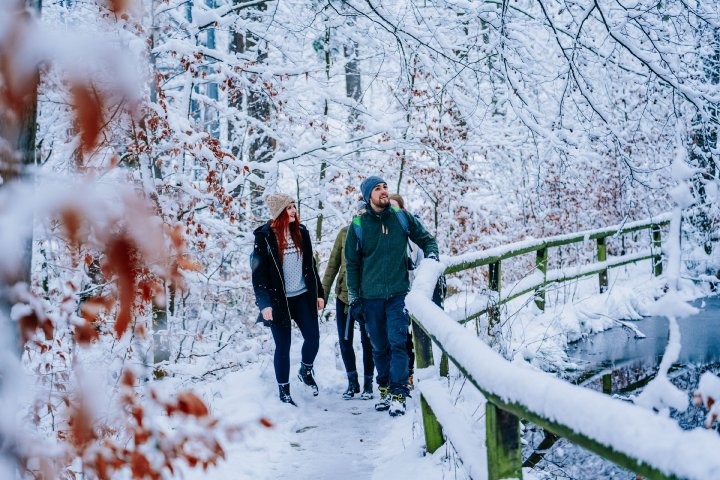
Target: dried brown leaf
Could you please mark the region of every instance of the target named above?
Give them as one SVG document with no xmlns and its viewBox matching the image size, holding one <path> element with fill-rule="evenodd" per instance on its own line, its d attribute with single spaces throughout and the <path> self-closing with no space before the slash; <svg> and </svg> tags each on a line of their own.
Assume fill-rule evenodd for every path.
<svg viewBox="0 0 720 480">
<path fill-rule="evenodd" d="M 85 321 L 83 324 L 75 326 L 75 339 L 78 344 L 83 345 L 87 345 L 93 342 L 99 338 L 99 334 L 97 330 L 92 325 L 89 321 Z"/>
<path fill-rule="evenodd" d="M 204 417 L 209 414 L 209 410 L 203 401 L 193 393 L 189 391 L 185 391 L 178 394 L 178 402 L 177 407 L 179 411 L 188 415 L 199 417 Z"/>
<path fill-rule="evenodd" d="M 71 88 L 71 92 L 73 100 L 73 107 L 75 111 L 75 127 L 80 135 L 80 139 L 81 147 L 84 152 L 88 152 L 94 149 L 98 142 L 98 140 L 103 124 L 103 100 L 99 94 L 86 84 L 76 84 Z"/>
</svg>

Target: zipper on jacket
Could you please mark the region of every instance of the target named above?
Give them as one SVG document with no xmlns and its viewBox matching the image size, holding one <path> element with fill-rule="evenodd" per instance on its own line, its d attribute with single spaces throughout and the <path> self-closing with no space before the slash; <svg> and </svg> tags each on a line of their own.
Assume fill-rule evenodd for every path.
<svg viewBox="0 0 720 480">
<path fill-rule="evenodd" d="M 381 219 L 381 225 L 383 232 L 385 236 L 385 246 L 384 250 L 386 257 L 387 257 L 390 245 L 389 242 L 388 230 L 383 221 Z M 386 301 L 389 299 L 389 295 L 388 276 L 384 276 L 385 296 Z M 385 264 L 388 265 L 390 260 L 389 258 L 386 258 Z"/>
<path fill-rule="evenodd" d="M 315 259 L 312 254 L 312 250 L 311 252 L 310 258 L 311 264 L 311 271 L 315 285 L 316 289 L 315 294 L 315 300 L 316 312 L 317 310 L 317 301 L 319 292 L 317 280 L 318 276 L 315 267 Z"/>
<path fill-rule="evenodd" d="M 266 243 L 267 244 L 269 253 L 272 258 L 277 270 L 278 270 L 279 276 L 283 290 L 283 296 L 285 300 L 288 314 L 288 320 L 291 321 L 292 317 L 290 310 L 289 305 L 286 294 L 286 289 L 284 283 L 284 277 L 282 272 L 279 268 L 279 266 L 273 254 L 270 246 L 267 237 L 265 237 Z"/>
</svg>

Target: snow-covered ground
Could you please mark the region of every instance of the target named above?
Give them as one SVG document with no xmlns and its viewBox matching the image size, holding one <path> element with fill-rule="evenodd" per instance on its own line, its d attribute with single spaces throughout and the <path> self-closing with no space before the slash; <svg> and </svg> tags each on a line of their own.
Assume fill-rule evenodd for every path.
<svg viewBox="0 0 720 480">
<path fill-rule="evenodd" d="M 372 401 L 341 399 L 346 379 L 336 346 L 336 328 L 332 319 L 321 324 L 321 345 L 315 368 L 321 394 L 314 398 L 293 376 L 300 357 L 301 336 L 295 329 L 291 357 L 291 391 L 298 404 L 297 408 L 279 403 L 272 365 L 271 349 L 263 348 L 257 360 L 212 381 L 191 384 L 223 422 L 242 425 L 240 441 L 227 445 L 227 461 L 205 472 L 188 470 L 184 475 L 190 479 L 297 479 L 362 479 L 411 478 L 415 480 L 451 478 L 456 479 L 468 478 L 466 472 L 453 448 L 444 446 L 432 455 L 425 454 L 421 415 L 417 390 L 408 401 L 408 412 L 404 417 L 392 418 L 385 412 L 375 412 Z M 528 367 L 565 368 L 572 365 L 564 352 L 567 343 L 580 337 L 618 325 L 618 320 L 635 318 L 652 313 L 655 300 L 662 295 L 663 280 L 651 277 L 649 266 L 646 263 L 610 271 L 610 292 L 598 295 L 596 277 L 571 284 L 547 295 L 551 307 L 542 313 L 527 299 L 517 299 L 509 305 L 505 332 L 518 362 Z M 484 434 L 484 399 L 470 384 L 453 374 L 446 382 L 450 399 L 466 421 L 475 423 L 468 431 L 478 437 L 471 440 L 481 445 Z M 694 298 L 707 292 L 687 281 L 681 290 L 684 299 Z M 179 376 L 165 381 L 164 388 L 173 389 L 185 381 Z M 267 418 L 273 427 L 265 428 L 257 421 L 261 418 Z M 553 300 L 553 294 L 570 301 L 564 303 Z M 250 341 L 268 342 L 264 334 Z M 356 339 L 358 366 L 362 355 Z M 456 300 L 448 308 L 460 308 Z M 533 478 L 532 472 L 528 471 L 525 478 Z M 468 325 L 466 329 L 474 331 L 475 325 Z"/>
<path fill-rule="evenodd" d="M 461 472 L 455 477 L 455 467 L 443 459 L 448 451 L 441 449 L 433 455 L 424 455 L 424 443 L 418 397 L 408 399 L 408 413 L 403 417 L 392 418 L 385 412 L 375 412 L 374 407 L 375 400 L 342 400 L 341 395 L 346 386 L 346 376 L 335 347 L 337 332 L 333 321 L 322 324 L 320 352 L 315 363 L 316 378 L 320 387 L 320 395 L 314 398 L 294 376 L 300 357 L 301 336 L 295 329 L 291 354 L 291 393 L 298 404 L 297 408 L 283 404 L 278 400 L 271 355 L 266 354 L 257 361 L 214 381 L 192 386 L 210 405 L 214 413 L 227 423 L 243 425 L 240 441 L 227 447 L 227 461 L 207 471 L 189 470 L 185 473 L 187 479 L 338 479 L 348 480 L 355 479 L 412 478 L 417 480 L 465 477 Z M 267 418 L 272 424 L 272 428 L 264 428 L 258 422 L 258 418 Z M 166 388 L 172 388 L 178 380 L 169 379 Z M 358 344 L 358 361 L 362 358 Z"/>
</svg>

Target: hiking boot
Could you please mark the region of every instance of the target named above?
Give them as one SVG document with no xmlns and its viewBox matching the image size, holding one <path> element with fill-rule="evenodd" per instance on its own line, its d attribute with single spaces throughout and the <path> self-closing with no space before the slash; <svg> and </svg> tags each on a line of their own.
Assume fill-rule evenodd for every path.
<svg viewBox="0 0 720 480">
<path fill-rule="evenodd" d="M 313 370 L 312 365 L 308 365 L 301 362 L 301 365 L 298 373 L 298 377 L 303 383 L 311 388 L 314 396 L 318 396 L 319 390 L 317 385 L 313 376 Z"/>
<path fill-rule="evenodd" d="M 294 406 L 297 406 L 293 400 L 290 394 L 290 390 L 289 383 L 284 384 L 278 384 L 279 390 L 279 397 L 281 402 L 290 404 Z"/>
<path fill-rule="evenodd" d="M 391 397 L 389 393 L 389 387 L 383 387 L 379 387 L 380 396 L 380 400 L 375 405 L 376 411 L 384 411 L 389 409 L 390 405 Z"/>
<path fill-rule="evenodd" d="M 342 394 L 342 398 L 346 400 L 352 399 L 356 393 L 360 393 L 360 388 L 356 371 L 354 374 L 348 374 L 348 386 L 346 391 Z"/>
<path fill-rule="evenodd" d="M 373 381 L 372 376 L 366 376 L 364 382 L 363 390 L 360 396 L 361 400 L 368 400 L 373 398 Z"/>
<path fill-rule="evenodd" d="M 389 409 L 388 411 L 390 416 L 394 417 L 397 416 L 404 415 L 406 410 L 406 406 L 405 402 L 406 400 L 405 395 L 401 394 L 393 394 L 389 395 L 390 399 Z"/>
</svg>

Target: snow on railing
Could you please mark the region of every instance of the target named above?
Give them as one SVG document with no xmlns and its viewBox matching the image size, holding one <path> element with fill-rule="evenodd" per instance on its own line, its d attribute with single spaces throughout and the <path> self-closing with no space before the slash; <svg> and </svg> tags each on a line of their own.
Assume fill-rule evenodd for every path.
<svg viewBox="0 0 720 480">
<path fill-rule="evenodd" d="M 648 219 L 574 233 L 523 241 L 444 259 L 447 263 L 445 274 L 454 273 L 483 265 L 489 265 L 488 283 L 490 291 L 464 309 L 462 318 L 458 312 L 451 315 L 457 322 L 464 323 L 485 314 L 489 314 L 489 328 L 493 329 L 499 321 L 499 312 L 497 307 L 534 290 L 536 304 L 542 311 L 545 306 L 545 290 L 550 284 L 564 282 L 591 275 L 597 274 L 601 293 L 608 288 L 607 277 L 608 269 L 647 259 L 652 259 L 654 273 L 659 276 L 662 272 L 661 227 L 669 224 L 672 213 L 666 213 Z M 597 246 L 597 261 L 591 264 L 568 267 L 548 271 L 548 249 L 574 243 L 585 242 L 595 239 Z M 651 246 L 639 252 L 607 259 L 606 238 L 645 229 L 650 230 Z M 536 252 L 536 268 L 533 273 L 519 280 L 508 288 L 501 289 L 501 261 L 533 252 Z"/>
<path fill-rule="evenodd" d="M 447 268 L 446 273 L 452 273 L 476 266 L 484 265 L 545 248 L 549 248 L 574 243 L 610 237 L 619 234 L 632 232 L 668 224 L 672 214 L 668 212 L 648 219 L 574 233 L 558 235 L 539 239 L 529 239 L 480 251 L 472 252 L 452 257 L 447 260 Z"/>
<path fill-rule="evenodd" d="M 424 259 L 405 302 L 415 324 L 441 349 L 464 375 L 487 399 L 488 416 L 499 413 L 526 419 L 622 466 L 651 478 L 669 478 L 702 479 L 720 478 L 720 439 L 715 432 L 702 429 L 684 431 L 672 420 L 645 409 L 563 381 L 543 372 L 533 370 L 508 361 L 451 318 L 430 300 L 436 283 L 446 264 Z M 521 462 L 511 465 L 514 456 L 519 460 L 519 441 L 515 446 L 515 453 L 506 445 L 493 445 L 495 437 L 507 437 L 507 417 L 502 436 L 487 432 L 486 442 L 489 479 L 521 475 Z M 449 423 L 441 422 L 448 438 L 468 436 Z M 430 398 L 424 398 L 433 409 L 432 394 Z M 418 389 L 423 392 L 421 378 Z"/>
<path fill-rule="evenodd" d="M 480 428 L 473 420 L 456 408 L 449 395 L 446 387 L 440 380 L 429 378 L 418 381 L 418 389 L 424 398 L 432 407 L 434 415 L 443 427 L 445 434 L 460 458 L 470 478 L 484 478 L 487 472 L 487 459 L 484 447 L 484 429 Z M 421 378 L 423 372 L 416 370 L 416 378 Z"/>
<path fill-rule="evenodd" d="M 418 369 L 433 364 L 432 343 L 437 344 L 458 369 L 487 399 L 485 452 L 477 452 L 472 460 L 467 459 L 479 439 L 466 424 L 467 419 L 450 419 L 453 410 L 439 391 L 440 384 L 422 375 L 418 383 L 428 451 L 432 452 L 443 443 L 443 434 L 452 442 L 473 478 L 484 478 L 478 472 L 484 458 L 490 480 L 522 476 L 519 418 L 527 419 L 547 430 L 622 466 L 650 478 L 674 478 L 699 479 L 720 478 L 720 438 L 713 432 L 701 429 L 684 431 L 674 421 L 651 411 L 563 381 L 551 375 L 509 362 L 460 324 L 485 313 L 492 315 L 493 307 L 550 284 L 599 273 L 601 292 L 609 268 L 651 258 L 656 276 L 662 271 L 660 227 L 669 223 L 670 213 L 652 219 L 578 233 L 525 241 L 450 258 L 443 257 L 441 263 L 430 260 L 422 261 L 405 304 L 413 319 Z M 455 313 L 449 315 L 430 300 L 441 273 L 452 273 L 480 265 L 490 265 L 490 291 L 465 310 L 463 320 Z M 598 240 L 598 263 L 547 271 L 547 248 L 591 239 Z M 604 238 L 642 229 L 652 229 L 652 247 L 633 254 L 607 259 Z M 538 252 L 538 270 L 501 292 L 500 286 L 500 261 L 534 251 Z"/>
</svg>

